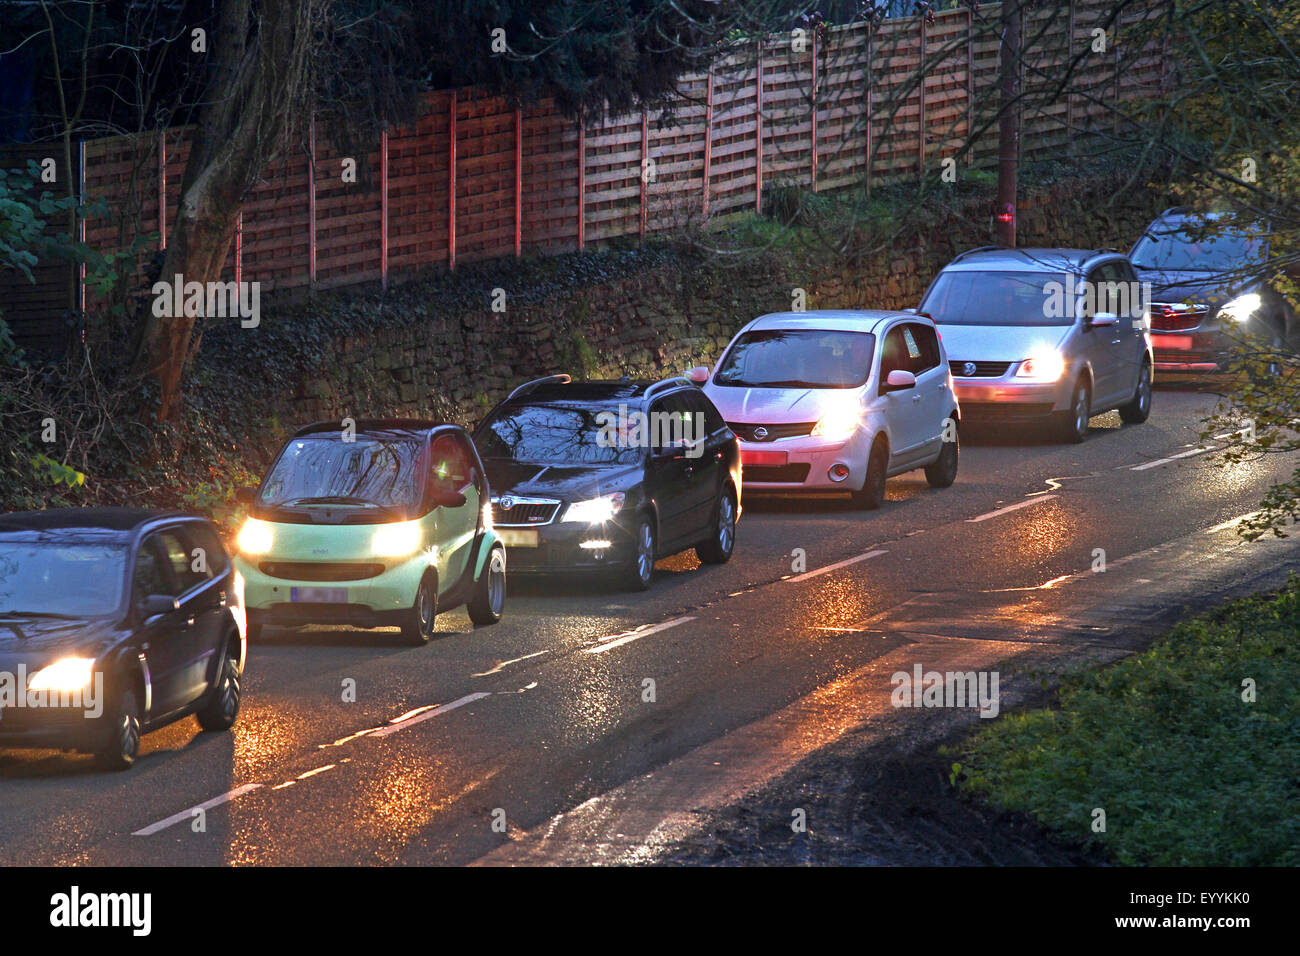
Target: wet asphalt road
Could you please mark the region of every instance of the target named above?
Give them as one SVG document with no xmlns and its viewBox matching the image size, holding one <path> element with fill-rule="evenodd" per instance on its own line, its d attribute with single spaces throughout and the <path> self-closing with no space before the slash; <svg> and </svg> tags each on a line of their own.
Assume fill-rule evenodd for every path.
<svg viewBox="0 0 1300 956">
<path fill-rule="evenodd" d="M 1254 510 L 1267 484 L 1290 474 L 1296 459 L 1278 456 L 1224 470 L 1198 449 L 1199 419 L 1216 401 L 1208 391 L 1159 389 L 1148 424 L 1122 427 L 1114 413 L 1096 418 L 1087 443 L 1065 447 L 1044 436 L 988 432 L 964 435 L 960 475 L 951 490 L 931 491 L 919 472 L 892 480 L 883 510 L 857 513 L 844 502 L 746 498 L 735 558 L 726 566 L 701 568 L 690 553 L 663 560 L 648 594 L 623 594 L 576 580 L 512 581 L 504 619 L 495 627 L 474 629 L 462 609 L 438 617 L 439 634 L 427 648 L 401 648 L 394 632 L 321 628 L 271 629 L 251 648 L 241 718 L 232 734 L 203 734 L 192 717 L 146 737 L 135 769 L 118 775 L 97 772 L 87 757 L 48 751 L 0 751 L 0 862 L 7 864 L 459 864 L 475 861 L 509 841 L 494 819 L 516 834 L 777 711 L 926 633 L 958 638 L 1035 641 L 1048 628 L 1074 628 L 1098 644 L 1131 642 L 1124 619 L 1166 620 L 1246 582 L 1272 580 L 1288 566 L 1300 566 L 1300 548 L 1288 543 L 1241 546 L 1226 523 Z M 1103 576 L 1090 573 L 1098 548 L 1111 566 Z M 795 548 L 806 554 L 806 577 L 792 570 Z M 342 701 L 346 679 L 355 680 L 357 702 Z M 191 808 L 208 804 L 198 833 Z M 652 680 L 655 701 L 642 700 Z"/>
</svg>

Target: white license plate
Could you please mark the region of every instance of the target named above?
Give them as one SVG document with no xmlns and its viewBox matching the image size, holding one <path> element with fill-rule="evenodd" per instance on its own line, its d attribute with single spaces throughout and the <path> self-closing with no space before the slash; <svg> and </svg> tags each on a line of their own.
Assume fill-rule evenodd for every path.
<svg viewBox="0 0 1300 956">
<path fill-rule="evenodd" d="M 540 547 L 540 534 L 538 530 L 524 529 L 498 529 L 498 533 L 506 547 L 535 548 Z"/>
<path fill-rule="evenodd" d="M 348 588 L 292 587 L 291 592 L 291 601 L 307 603 L 348 603 Z"/>
</svg>

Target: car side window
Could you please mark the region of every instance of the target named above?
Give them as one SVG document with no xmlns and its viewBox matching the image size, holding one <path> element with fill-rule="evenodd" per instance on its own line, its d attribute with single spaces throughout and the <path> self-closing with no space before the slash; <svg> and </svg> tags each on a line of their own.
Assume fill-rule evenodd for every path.
<svg viewBox="0 0 1300 956">
<path fill-rule="evenodd" d="M 909 339 L 909 355 L 914 344 L 919 355 L 913 359 L 912 372 L 918 376 L 939 366 L 939 345 L 935 329 L 927 325 L 912 323 L 905 327 L 905 340 Z"/>
<path fill-rule="evenodd" d="M 436 489 L 443 491 L 459 491 L 472 482 L 467 454 L 460 442 L 453 435 L 444 435 L 436 440 L 432 447 L 431 482 Z"/>
<path fill-rule="evenodd" d="M 650 432 L 649 441 L 652 449 L 658 450 L 670 447 L 675 440 L 692 439 L 694 434 L 691 418 L 691 410 L 687 404 L 685 392 L 677 392 L 653 401 L 650 406 L 648 423 Z"/>
<path fill-rule="evenodd" d="M 1106 281 L 1103 275 L 1102 269 L 1098 266 L 1085 275 L 1085 281 L 1092 292 L 1091 296 L 1085 295 L 1083 302 L 1083 316 L 1085 320 L 1089 320 L 1099 311 L 1106 311 L 1102 300 L 1102 284 Z"/>
<path fill-rule="evenodd" d="M 899 325 L 889 330 L 886 335 L 882 347 L 881 370 L 881 380 L 882 386 L 891 372 L 898 370 L 911 371 L 911 364 L 908 349 L 903 333 L 903 326 Z"/>
<path fill-rule="evenodd" d="M 173 580 L 177 583 L 178 593 L 183 593 L 209 579 L 207 573 L 195 569 L 198 563 L 191 554 L 192 549 L 179 530 L 174 528 L 157 533 L 157 542 L 171 569 Z"/>
<path fill-rule="evenodd" d="M 690 424 L 691 434 L 696 434 L 700 429 L 699 422 L 703 423 L 702 431 L 703 435 L 710 435 L 725 427 L 725 423 L 717 410 L 703 393 L 697 390 L 681 392 L 684 405 L 687 411 L 692 417 Z"/>
<path fill-rule="evenodd" d="M 220 576 L 227 570 L 227 556 L 220 539 L 212 528 L 202 524 L 194 523 L 183 526 L 192 568 L 197 565 L 198 569 L 195 573 L 209 579 Z"/>
<path fill-rule="evenodd" d="M 159 595 L 176 596 L 181 592 L 171 576 L 165 559 L 159 551 L 158 534 L 151 534 L 143 541 L 137 554 L 132 589 L 132 601 L 136 604 L 150 595 Z"/>
</svg>

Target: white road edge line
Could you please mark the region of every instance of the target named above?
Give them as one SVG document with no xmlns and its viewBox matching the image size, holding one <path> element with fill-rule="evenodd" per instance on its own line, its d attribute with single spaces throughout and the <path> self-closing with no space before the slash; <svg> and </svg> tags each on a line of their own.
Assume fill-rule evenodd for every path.
<svg viewBox="0 0 1300 956">
<path fill-rule="evenodd" d="M 695 620 L 694 616 L 684 616 L 656 624 L 602 638 L 596 646 L 585 648 L 585 652 L 593 654 L 605 652 L 639 639 Z"/>
<path fill-rule="evenodd" d="M 1139 471 L 1150 469 L 1158 466 L 1189 457 L 1217 450 L 1215 447 L 1200 447 L 1175 455 L 1165 458 L 1145 463 L 1141 465 L 1131 467 L 1130 470 Z"/>
<path fill-rule="evenodd" d="M 1032 505 L 1057 498 L 1060 496 L 1053 494 L 1040 494 L 1035 497 L 968 519 L 967 522 L 977 523 Z"/>
<path fill-rule="evenodd" d="M 149 836 L 178 823 L 191 819 L 196 810 L 205 811 L 221 805 L 255 789 L 261 788 L 264 784 L 256 783 L 249 783 L 241 786 L 219 796 L 182 811 L 133 833 L 132 836 Z"/>
<path fill-rule="evenodd" d="M 454 701 L 418 713 L 414 716 L 406 717 L 374 731 L 369 737 L 384 737 L 408 728 L 429 719 L 491 695 L 490 692 L 476 692 L 464 696 Z"/>
<path fill-rule="evenodd" d="M 787 583 L 802 581 L 831 571 L 888 553 L 885 549 L 877 549 L 810 571 L 790 577 L 781 579 Z"/>
</svg>

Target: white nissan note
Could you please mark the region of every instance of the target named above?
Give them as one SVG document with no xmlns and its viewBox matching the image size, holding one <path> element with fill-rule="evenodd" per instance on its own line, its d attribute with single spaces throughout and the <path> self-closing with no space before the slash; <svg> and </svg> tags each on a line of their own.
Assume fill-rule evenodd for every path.
<svg viewBox="0 0 1300 956">
<path fill-rule="evenodd" d="M 858 506 L 874 510 L 883 501 L 886 479 L 922 467 L 932 487 L 949 487 L 957 476 L 959 406 L 953 391 L 947 358 L 934 323 L 925 315 L 887 311 L 827 310 L 768 314 L 747 323 L 731 341 L 711 375 L 706 367 L 692 370 L 689 377 L 699 383 L 741 441 L 744 489 L 759 492 L 849 493 Z"/>
</svg>

